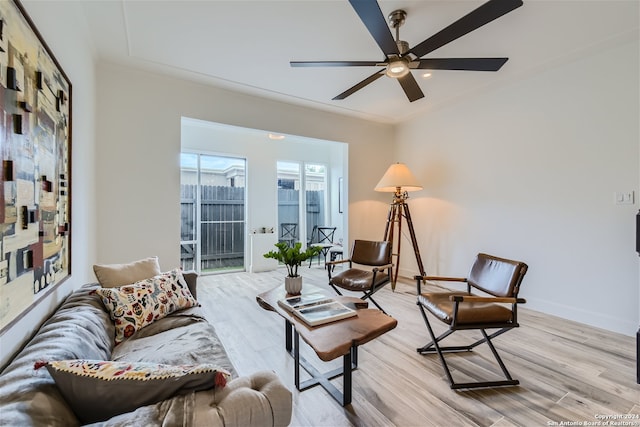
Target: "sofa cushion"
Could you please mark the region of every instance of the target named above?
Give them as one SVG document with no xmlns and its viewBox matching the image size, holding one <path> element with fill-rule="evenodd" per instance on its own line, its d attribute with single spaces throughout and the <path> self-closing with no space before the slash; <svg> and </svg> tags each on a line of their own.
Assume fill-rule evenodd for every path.
<svg viewBox="0 0 640 427">
<path fill-rule="evenodd" d="M 83 358 L 104 360 L 110 357 L 113 347 L 114 325 L 95 291 L 98 285 L 87 285 L 72 293 L 44 324 L 24 348 L 3 371 L 0 377 L 0 424 L 11 426 L 30 426 L 67 427 L 79 424 L 78 420 L 59 391 L 50 375 L 44 369 L 37 371 L 33 370 L 34 363 L 39 360 L 59 360 Z"/>
<path fill-rule="evenodd" d="M 192 296 L 178 268 L 173 270 L 135 283 L 130 285 L 113 288 L 101 288 L 97 290 L 115 325 L 115 344 L 117 345 L 140 329 L 176 311 L 198 305 L 197 301 Z"/>
<path fill-rule="evenodd" d="M 216 387 L 223 388 L 230 377 L 229 373 L 211 364 L 191 365 L 172 365 L 138 362 L 118 362 L 76 359 L 72 360 L 43 362 L 35 367 L 46 366 L 62 394 L 80 421 L 87 423 L 103 421 L 121 413 L 129 412 L 139 407 L 168 399 L 174 395 Z"/>
<path fill-rule="evenodd" d="M 102 287 L 117 287 L 130 284 L 159 275 L 161 273 L 157 257 L 151 257 L 124 264 L 93 265 L 94 273 L 98 281 Z"/>
<path fill-rule="evenodd" d="M 111 360 L 122 361 L 140 361 L 167 364 L 174 364 L 177 360 L 181 364 L 196 364 L 205 363 L 214 364 L 231 373 L 233 377 L 237 376 L 236 371 L 220 339 L 217 335 L 214 327 L 204 317 L 200 306 L 179 311 L 159 320 L 137 332 L 131 337 L 115 347 L 111 356 Z"/>
</svg>

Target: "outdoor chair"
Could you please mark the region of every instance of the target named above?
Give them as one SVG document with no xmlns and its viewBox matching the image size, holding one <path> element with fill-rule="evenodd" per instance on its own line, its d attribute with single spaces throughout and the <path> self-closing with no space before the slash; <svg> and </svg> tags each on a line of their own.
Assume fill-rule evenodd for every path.
<svg viewBox="0 0 640 427">
<path fill-rule="evenodd" d="M 517 317 L 517 305 L 527 302 L 518 296 L 520 286 L 528 267 L 525 263 L 479 253 L 467 278 L 424 276 L 415 276 L 417 284 L 418 305 L 432 341 L 417 350 L 420 354 L 437 353 L 452 389 L 509 386 L 518 385 L 519 381 L 512 378 L 490 339 L 492 339 L 518 326 Z M 495 381 L 455 382 L 445 359 L 444 353 L 469 351 L 486 341 L 506 379 Z M 479 330 L 482 334 L 483 338 L 467 346 L 442 347 L 439 342 L 458 330 Z M 427 293 L 422 292 L 421 283 L 428 280 L 466 283 L 466 291 L 454 291 Z M 428 317 L 427 311 L 438 320 L 447 324 L 449 329 L 436 338 Z M 499 329 L 489 336 L 486 329 Z M 474 295 L 473 291 L 482 293 L 484 295 Z"/>
<path fill-rule="evenodd" d="M 326 256 L 334 245 L 334 235 L 337 227 L 313 226 L 312 232 L 308 241 L 308 247 L 313 246 L 322 248 L 318 256 L 318 264 L 320 264 L 320 259 L 323 258 L 326 264 Z M 312 264 L 312 257 L 309 260 L 309 268 Z"/>
<path fill-rule="evenodd" d="M 279 242 L 286 242 L 291 248 L 298 239 L 297 232 L 298 223 L 280 223 L 280 233 Z"/>
<path fill-rule="evenodd" d="M 373 299 L 372 295 L 387 284 L 391 282 L 392 270 L 391 252 L 392 248 L 391 241 L 377 241 L 355 240 L 352 249 L 350 258 L 326 262 L 329 279 L 329 285 L 336 291 L 338 295 L 342 295 L 340 289 L 364 293 L 362 300 L 368 299 L 380 310 L 386 314 L 385 310 Z M 348 263 L 348 268 L 332 277 L 333 266 L 342 263 Z M 353 264 L 369 268 L 367 269 L 357 268 Z"/>
</svg>

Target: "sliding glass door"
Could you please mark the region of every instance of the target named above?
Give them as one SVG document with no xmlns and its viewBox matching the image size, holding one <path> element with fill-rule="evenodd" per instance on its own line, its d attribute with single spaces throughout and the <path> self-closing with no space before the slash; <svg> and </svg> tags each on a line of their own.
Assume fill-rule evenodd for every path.
<svg viewBox="0 0 640 427">
<path fill-rule="evenodd" d="M 239 270 L 245 269 L 245 187 L 246 159 L 193 153 L 182 153 L 181 158 L 181 265 L 184 270 L 194 270 L 200 273 L 206 273 Z"/>
</svg>

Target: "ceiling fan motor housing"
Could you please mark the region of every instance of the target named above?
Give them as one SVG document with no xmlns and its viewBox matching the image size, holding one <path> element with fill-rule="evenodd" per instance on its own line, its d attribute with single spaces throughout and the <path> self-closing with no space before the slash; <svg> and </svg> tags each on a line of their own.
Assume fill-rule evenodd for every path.
<svg viewBox="0 0 640 427">
<path fill-rule="evenodd" d="M 408 42 L 402 40 L 398 40 L 397 39 L 396 44 L 401 55 L 403 55 L 409 50 L 409 46 Z"/>
</svg>

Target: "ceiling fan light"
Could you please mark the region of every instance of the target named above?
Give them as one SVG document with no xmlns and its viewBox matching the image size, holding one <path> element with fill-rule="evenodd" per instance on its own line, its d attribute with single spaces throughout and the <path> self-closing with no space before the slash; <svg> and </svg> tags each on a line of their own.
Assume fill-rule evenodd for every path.
<svg viewBox="0 0 640 427">
<path fill-rule="evenodd" d="M 399 78 L 403 77 L 408 74 L 410 70 L 408 65 L 405 61 L 398 59 L 399 60 L 394 60 L 388 63 L 386 73 L 387 76 L 393 78 Z"/>
</svg>

